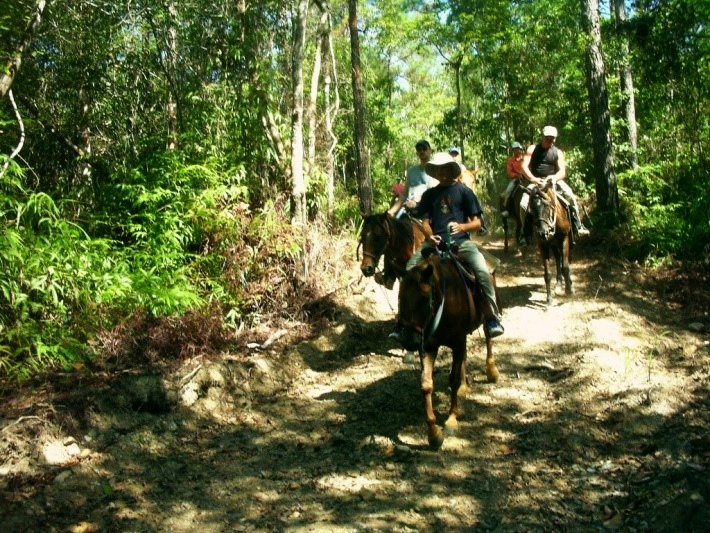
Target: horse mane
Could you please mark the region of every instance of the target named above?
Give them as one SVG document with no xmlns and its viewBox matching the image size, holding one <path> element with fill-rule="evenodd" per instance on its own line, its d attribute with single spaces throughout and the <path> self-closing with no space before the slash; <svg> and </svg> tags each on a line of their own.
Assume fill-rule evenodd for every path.
<svg viewBox="0 0 710 533">
<path fill-rule="evenodd" d="M 414 243 L 414 233 L 412 229 L 412 222 L 409 217 L 404 216 L 400 218 L 390 218 L 388 219 L 393 232 L 393 241 L 399 243 L 406 245 L 405 247 L 412 247 Z"/>
</svg>

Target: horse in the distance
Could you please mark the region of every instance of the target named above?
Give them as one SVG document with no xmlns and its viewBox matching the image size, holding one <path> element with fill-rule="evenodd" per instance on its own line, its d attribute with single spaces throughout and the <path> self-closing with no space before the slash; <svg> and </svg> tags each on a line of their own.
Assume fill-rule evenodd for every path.
<svg viewBox="0 0 710 533">
<path fill-rule="evenodd" d="M 458 179 L 465 185 L 470 189 L 476 193 L 477 181 L 477 170 L 463 169 Z"/>
<path fill-rule="evenodd" d="M 362 258 L 360 269 L 364 277 L 371 277 L 377 273 L 380 260 L 384 256 L 384 261 L 381 281 L 390 290 L 395 280 L 400 278 L 405 274 L 407 262 L 425 238 L 419 221 L 406 215 L 399 218 L 392 217 L 386 213 L 365 216 L 360 234 L 357 255 L 359 261 L 359 252 L 362 247 Z"/>
<path fill-rule="evenodd" d="M 499 200 L 499 204 L 500 212 L 508 211 L 510 217 L 502 217 L 502 222 L 504 233 L 504 252 L 508 254 L 509 246 L 509 222 L 511 218 L 515 226 L 515 240 L 516 246 L 519 242 L 521 237 L 525 213 L 521 213 L 521 199 L 525 193 L 524 188 L 518 183 L 509 198 L 507 204 L 504 203 L 505 193 L 501 193 Z"/>
<path fill-rule="evenodd" d="M 574 291 L 570 272 L 571 250 L 573 244 L 572 227 L 567 206 L 554 190 L 554 186 L 549 184 L 542 188 L 534 187 L 526 190 L 530 193 L 530 210 L 533 217 L 534 229 L 534 237 L 541 255 L 544 267 L 544 276 L 548 305 L 553 305 L 554 299 L 551 285 L 552 277 L 552 261 L 555 260 L 556 278 L 555 294 L 560 294 L 563 281 L 566 295 L 573 295 Z"/>
<path fill-rule="evenodd" d="M 405 349 L 419 352 L 422 370 L 421 379 L 421 389 L 424 399 L 429 446 L 433 449 L 440 449 L 444 440 L 444 432 L 454 433 L 457 429 L 460 410 L 458 398 L 467 388 L 466 362 L 467 356 L 467 335 L 477 329 L 485 320 L 482 310 L 484 297 L 472 277 L 456 259 L 432 253 L 413 268 L 400 280 L 399 297 L 399 310 L 403 328 L 402 343 Z M 452 350 L 453 358 L 449 375 L 450 397 L 450 407 L 443 431 L 437 424 L 433 403 L 434 385 L 433 371 L 440 346 L 447 346 Z M 493 355 L 491 338 L 486 335 L 486 373 L 489 382 L 496 382 L 499 376 Z"/>
</svg>

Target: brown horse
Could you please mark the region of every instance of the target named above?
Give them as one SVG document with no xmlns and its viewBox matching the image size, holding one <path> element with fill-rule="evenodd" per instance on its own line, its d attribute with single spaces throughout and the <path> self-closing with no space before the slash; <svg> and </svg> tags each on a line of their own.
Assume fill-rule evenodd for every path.
<svg viewBox="0 0 710 533">
<path fill-rule="evenodd" d="M 460 175 L 457 179 L 466 186 L 473 191 L 476 192 L 477 182 L 477 176 L 478 170 L 473 170 L 467 169 L 462 171 Z"/>
<path fill-rule="evenodd" d="M 383 275 L 386 286 L 391 287 L 395 279 L 399 279 L 405 274 L 407 262 L 424 240 L 420 222 L 406 215 L 398 219 L 391 216 L 387 212 L 380 214 L 365 216 L 360 235 L 357 254 L 359 260 L 359 251 L 361 246 L 363 255 L 360 267 L 362 274 L 366 277 L 370 277 L 376 274 L 380 259 L 384 255 Z"/>
<path fill-rule="evenodd" d="M 567 207 L 563 200 L 555 193 L 554 188 L 547 185 L 542 188 L 536 187 L 530 188 L 530 210 L 532 214 L 535 231 L 534 235 L 543 261 L 547 298 L 547 304 L 552 305 L 554 301 L 551 285 L 552 276 L 551 264 L 554 257 L 556 271 L 556 279 L 555 294 L 561 294 L 561 286 L 564 278 L 565 295 L 573 295 L 574 291 L 570 273 L 571 250 L 573 243 L 571 222 Z"/>
<path fill-rule="evenodd" d="M 399 307 L 403 328 L 402 343 L 406 350 L 419 352 L 422 369 L 421 380 L 421 390 L 424 397 L 429 446 L 433 449 L 440 449 L 444 440 L 444 433 L 437 424 L 433 406 L 433 394 L 434 390 L 433 371 L 439 348 L 444 345 L 452 349 L 453 359 L 449 376 L 450 396 L 450 410 L 443 429 L 448 433 L 456 432 L 458 424 L 457 418 L 460 413 L 458 397 L 467 388 L 466 364 L 467 352 L 466 337 L 483 323 L 482 302 L 483 296 L 479 290 L 471 289 L 469 275 L 463 271 L 463 267 L 454 258 L 443 258 L 435 253 L 425 258 L 401 279 L 399 293 Z M 489 382 L 496 382 L 499 375 L 493 356 L 491 339 L 486 334 L 486 373 Z"/>
<path fill-rule="evenodd" d="M 520 203 L 525 189 L 518 183 L 509 198 L 506 205 L 504 201 L 505 193 L 501 193 L 499 200 L 499 204 L 500 212 L 508 211 L 510 216 L 501 218 L 504 231 L 504 252 L 507 253 L 509 249 L 509 220 L 513 218 L 515 226 L 515 241 L 516 246 L 520 240 L 523 224 L 524 216 L 521 212 Z"/>
</svg>

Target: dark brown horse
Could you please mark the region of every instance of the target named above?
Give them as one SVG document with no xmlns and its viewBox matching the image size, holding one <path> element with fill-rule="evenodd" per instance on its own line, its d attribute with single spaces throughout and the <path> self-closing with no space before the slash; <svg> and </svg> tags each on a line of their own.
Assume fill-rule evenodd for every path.
<svg viewBox="0 0 710 533">
<path fill-rule="evenodd" d="M 358 260 L 361 246 L 363 255 L 360 267 L 362 274 L 368 278 L 376 274 L 380 259 L 384 255 L 384 263 L 383 268 L 385 284 L 390 288 L 395 278 L 399 279 L 405 274 L 407 262 L 425 239 L 420 224 L 417 220 L 405 215 L 399 219 L 392 217 L 386 213 L 372 215 L 365 217 L 360 235 L 357 254 Z"/>
<path fill-rule="evenodd" d="M 458 262 L 451 258 L 444 258 L 434 253 L 410 270 L 400 283 L 399 294 L 399 309 L 403 328 L 402 343 L 405 349 L 419 352 L 422 369 L 421 380 L 421 390 L 424 398 L 429 446 L 438 450 L 444 442 L 444 433 L 437 423 L 433 405 L 433 394 L 434 390 L 433 371 L 439 348 L 444 345 L 452 349 L 453 359 L 449 376 L 450 396 L 450 407 L 444 430 L 449 433 L 455 432 L 458 425 L 457 417 L 460 413 L 458 397 L 467 387 L 466 365 L 467 351 L 467 335 L 479 327 L 484 321 L 482 310 L 482 295 L 479 290 L 471 290 L 470 285 L 471 281 Z M 491 339 L 486 334 L 486 373 L 489 382 L 496 382 L 499 375 L 493 356 Z"/>
<path fill-rule="evenodd" d="M 503 217 L 502 222 L 504 233 L 504 252 L 507 253 L 509 249 L 509 219 L 515 224 L 515 242 L 517 246 L 520 239 L 522 231 L 524 215 L 522 217 L 520 207 L 521 199 L 524 193 L 524 189 L 521 185 L 517 184 L 509 198 L 508 203 L 505 204 L 504 199 L 505 193 L 500 194 L 499 202 L 500 212 L 509 211 L 509 217 Z"/>
<path fill-rule="evenodd" d="M 573 243 L 572 230 L 569 213 L 566 205 L 563 201 L 554 191 L 554 187 L 546 186 L 542 188 L 536 187 L 530 188 L 530 210 L 532 214 L 535 231 L 534 235 L 543 261 L 547 298 L 547 304 L 552 305 L 554 301 L 551 285 L 552 275 L 552 262 L 554 259 L 556 271 L 556 279 L 555 294 L 560 294 L 563 280 L 566 295 L 574 294 L 570 271 L 571 249 Z"/>
</svg>

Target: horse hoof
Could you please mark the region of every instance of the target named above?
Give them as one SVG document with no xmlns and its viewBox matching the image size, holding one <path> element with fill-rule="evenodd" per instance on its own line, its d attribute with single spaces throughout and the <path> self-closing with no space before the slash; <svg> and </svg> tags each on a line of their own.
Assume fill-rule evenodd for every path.
<svg viewBox="0 0 710 533">
<path fill-rule="evenodd" d="M 440 450 L 443 444 L 444 440 L 444 435 L 440 428 L 437 427 L 435 432 L 429 434 L 428 440 L 430 449 L 435 450 Z"/>
<path fill-rule="evenodd" d="M 456 434 L 458 431 L 458 423 L 456 419 L 450 419 L 445 423 L 444 428 L 444 435 L 448 436 L 452 436 Z"/>
<path fill-rule="evenodd" d="M 402 361 L 406 364 L 414 364 L 415 361 L 413 352 L 409 351 L 406 351 Z"/>
<path fill-rule="evenodd" d="M 490 383 L 497 383 L 497 382 L 499 378 L 499 373 L 496 367 L 492 369 L 487 369 L 486 373 L 487 377 L 487 381 Z"/>
<path fill-rule="evenodd" d="M 570 287 L 566 289 L 565 294 L 569 296 L 574 295 L 575 293 L 574 289 L 571 287 Z"/>
</svg>

